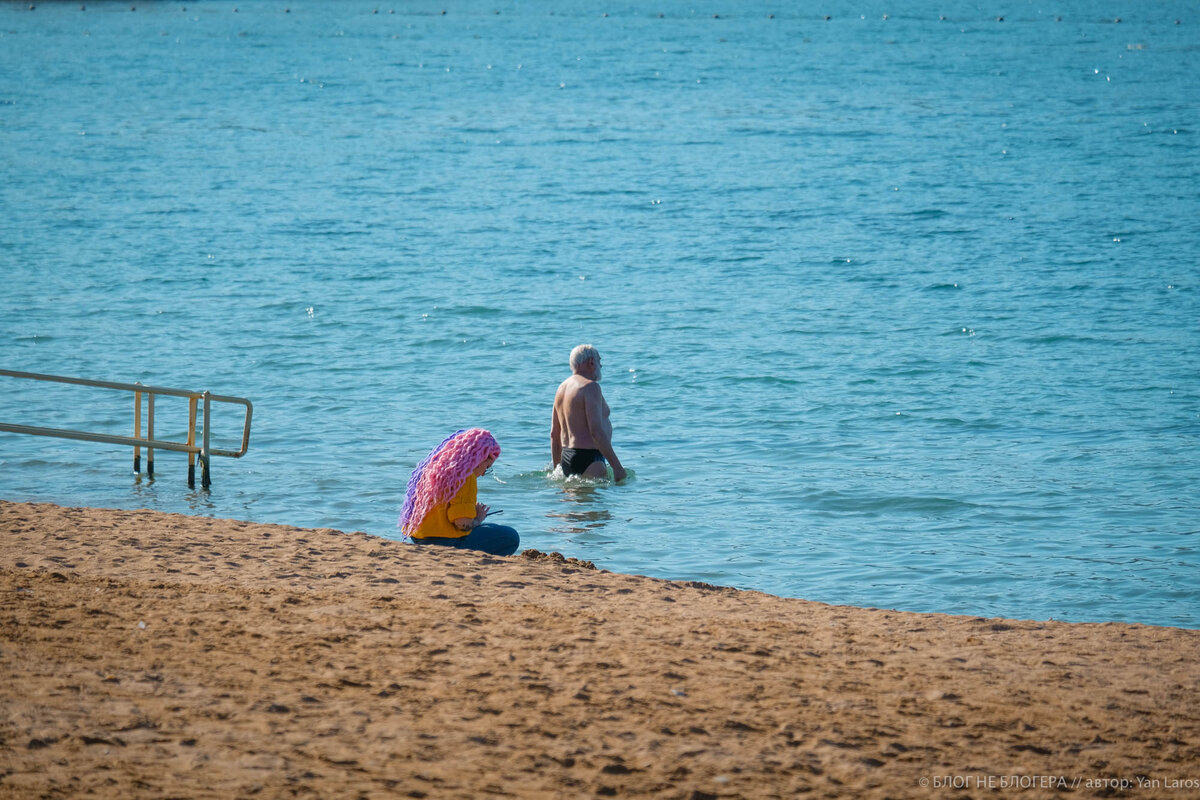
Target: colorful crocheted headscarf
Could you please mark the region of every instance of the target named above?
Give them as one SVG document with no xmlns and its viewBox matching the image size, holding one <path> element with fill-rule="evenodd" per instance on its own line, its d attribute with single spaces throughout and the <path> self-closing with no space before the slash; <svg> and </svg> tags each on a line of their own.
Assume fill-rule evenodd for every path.
<svg viewBox="0 0 1200 800">
<path fill-rule="evenodd" d="M 459 431 L 446 439 L 417 465 L 408 482 L 405 500 L 399 517 L 398 526 L 406 538 L 416 531 L 432 509 L 450 500 L 463 486 L 470 475 L 487 459 L 499 457 L 501 451 L 498 443 L 491 433 L 481 427 Z"/>
</svg>

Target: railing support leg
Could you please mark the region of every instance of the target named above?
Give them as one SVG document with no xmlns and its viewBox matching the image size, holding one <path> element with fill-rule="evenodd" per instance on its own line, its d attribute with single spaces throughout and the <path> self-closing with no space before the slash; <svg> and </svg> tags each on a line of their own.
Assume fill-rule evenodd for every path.
<svg viewBox="0 0 1200 800">
<path fill-rule="evenodd" d="M 210 446 L 209 442 L 210 424 L 210 393 L 206 390 L 203 394 L 203 426 L 201 460 L 202 475 L 201 480 L 202 487 L 206 489 L 211 486 L 210 473 Z"/>
<path fill-rule="evenodd" d="M 187 442 L 188 447 L 193 447 L 195 443 L 195 429 L 197 406 L 197 401 L 194 396 L 189 399 L 189 418 Z M 194 451 L 189 451 L 188 482 L 188 488 L 195 488 L 195 455 Z"/>
<path fill-rule="evenodd" d="M 142 393 L 138 391 L 134 393 L 135 399 L 134 430 L 134 438 L 141 439 L 141 419 Z M 133 471 L 135 475 L 140 475 L 141 470 L 140 459 L 140 447 L 134 445 L 133 460 Z"/>
<path fill-rule="evenodd" d="M 147 438 L 152 441 L 154 440 L 154 423 L 155 395 L 151 393 L 147 396 L 148 414 L 148 425 Z M 154 449 L 147 447 L 147 474 L 148 478 L 153 479 L 154 471 Z"/>
</svg>

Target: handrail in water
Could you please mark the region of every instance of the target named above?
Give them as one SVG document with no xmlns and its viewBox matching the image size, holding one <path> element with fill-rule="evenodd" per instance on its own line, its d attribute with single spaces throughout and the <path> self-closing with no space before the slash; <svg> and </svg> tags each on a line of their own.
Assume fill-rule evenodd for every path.
<svg viewBox="0 0 1200 800">
<path fill-rule="evenodd" d="M 194 487 L 195 461 L 199 455 L 202 469 L 202 487 L 207 488 L 211 485 L 210 456 L 239 458 L 247 453 L 252 415 L 252 403 L 244 398 L 170 388 L 42 374 L 0 369 L 0 376 L 134 392 L 135 396 L 134 421 L 134 437 L 67 429 L 0 423 L 0 431 L 123 445 L 134 446 L 134 473 L 140 475 L 140 448 L 147 448 L 147 476 L 153 479 L 153 454 L 155 449 L 189 453 L 188 487 Z M 181 397 L 190 400 L 187 442 L 154 439 L 154 399 L 158 395 Z M 239 404 L 246 408 L 240 450 L 212 448 L 210 442 L 211 405 L 215 402 Z M 197 406 L 201 400 L 203 404 L 202 444 L 195 445 Z M 141 436 L 142 394 L 147 395 L 147 436 Z"/>
</svg>

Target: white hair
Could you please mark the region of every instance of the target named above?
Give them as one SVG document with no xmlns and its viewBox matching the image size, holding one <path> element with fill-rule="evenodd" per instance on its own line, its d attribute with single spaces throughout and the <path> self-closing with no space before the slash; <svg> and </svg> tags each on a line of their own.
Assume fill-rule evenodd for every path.
<svg viewBox="0 0 1200 800">
<path fill-rule="evenodd" d="M 592 359 L 599 360 L 600 355 L 596 348 L 590 344 L 582 344 L 577 346 L 571 351 L 569 361 L 570 366 L 573 371 L 577 371 L 583 364 Z"/>
</svg>

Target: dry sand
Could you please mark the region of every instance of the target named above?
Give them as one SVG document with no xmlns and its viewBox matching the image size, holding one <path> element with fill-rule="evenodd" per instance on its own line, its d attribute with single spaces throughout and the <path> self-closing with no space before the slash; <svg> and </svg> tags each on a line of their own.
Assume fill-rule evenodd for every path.
<svg viewBox="0 0 1200 800">
<path fill-rule="evenodd" d="M 555 554 L 527 553 L 510 558 L 415 547 L 362 534 L 133 511 L 0 502 L 0 797 L 286 797 L 573 798 L 647 796 L 668 798 L 1110 796 L 1200 797 L 1200 631 L 1133 625 L 1017 621 L 838 607 L 704 585 L 610 573 Z"/>
</svg>

